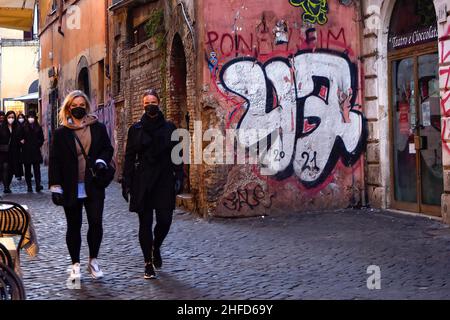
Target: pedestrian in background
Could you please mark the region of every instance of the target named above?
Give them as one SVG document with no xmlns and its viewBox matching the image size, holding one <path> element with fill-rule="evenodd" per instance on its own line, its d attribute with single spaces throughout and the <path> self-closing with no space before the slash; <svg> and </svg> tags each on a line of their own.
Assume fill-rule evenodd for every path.
<svg viewBox="0 0 450 320">
<path fill-rule="evenodd" d="M 144 257 L 145 264 L 144 279 L 151 279 L 156 277 L 154 268 L 161 268 L 162 260 L 160 250 L 164 240 L 168 233 L 172 222 L 176 194 L 180 193 L 183 185 L 183 165 L 174 165 L 171 158 L 171 153 L 175 143 L 171 141 L 171 135 L 176 128 L 174 124 L 165 120 L 164 116 L 160 109 L 160 98 L 155 90 L 149 90 L 143 94 L 143 109 L 144 113 L 140 121 L 132 125 L 129 129 L 122 180 L 122 193 L 125 200 L 130 202 L 130 211 L 139 213 L 139 241 Z M 153 213 L 154 209 L 156 214 L 156 224 L 153 233 Z"/>
<path fill-rule="evenodd" d="M 5 118 L 6 116 L 4 111 L 0 111 L 0 125 L 4 123 L 5 123 Z"/>
<path fill-rule="evenodd" d="M 26 124 L 24 124 L 22 131 L 23 132 L 21 141 L 22 161 L 25 168 L 25 178 L 29 192 L 33 192 L 32 185 L 32 176 L 31 169 L 33 168 L 37 193 L 44 189 L 41 183 L 41 175 L 40 166 L 43 162 L 43 159 L 41 151 L 44 141 L 44 137 L 42 128 L 39 124 L 36 112 L 30 110 Z"/>
<path fill-rule="evenodd" d="M 21 139 L 21 131 L 16 120 L 16 115 L 14 111 L 8 111 L 6 114 L 6 121 L 0 127 L 0 165 L 2 169 L 2 177 L 4 188 L 4 194 L 12 193 L 10 186 L 13 177 L 19 170 L 19 142 Z"/>
<path fill-rule="evenodd" d="M 104 275 L 97 261 L 103 235 L 103 215 L 105 192 L 105 188 L 97 184 L 94 180 L 94 174 L 98 176 L 104 175 L 113 156 L 114 150 L 112 146 L 105 126 L 99 122 L 96 116 L 90 115 L 91 105 L 87 96 L 81 91 L 73 91 L 65 98 L 59 114 L 59 119 L 62 126 L 55 130 L 50 151 L 49 176 L 49 183 L 53 201 L 55 205 L 63 206 L 67 221 L 67 229 L 66 240 L 72 263 L 71 273 L 69 277 L 70 282 L 81 278 L 80 260 L 82 215 L 83 205 L 86 211 L 89 227 L 87 237 L 89 252 L 88 270 L 94 279 L 101 279 Z M 93 161 L 86 162 L 86 157 Z"/>
<path fill-rule="evenodd" d="M 24 176 L 24 169 L 22 153 L 22 144 L 19 144 L 19 166 L 18 171 L 16 175 L 17 180 L 21 181 L 23 176 Z M 20 113 L 17 117 L 17 123 L 20 130 L 23 130 L 24 124 L 25 126 L 26 120 L 25 115 L 22 113 Z"/>
</svg>

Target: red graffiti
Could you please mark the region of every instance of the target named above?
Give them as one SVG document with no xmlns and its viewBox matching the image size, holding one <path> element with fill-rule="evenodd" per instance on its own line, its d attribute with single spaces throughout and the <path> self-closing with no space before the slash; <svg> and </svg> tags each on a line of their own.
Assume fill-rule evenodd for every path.
<svg viewBox="0 0 450 320">
<path fill-rule="evenodd" d="M 450 41 L 450 24 L 447 31 L 439 40 L 441 47 L 441 64 L 444 64 L 450 56 L 450 49 L 446 50 L 446 46 L 445 46 L 448 41 Z"/>
<path fill-rule="evenodd" d="M 446 117 L 450 117 L 450 108 L 447 107 L 447 103 L 450 98 L 450 67 L 442 68 L 439 73 L 441 77 L 446 76 L 445 84 L 443 89 L 444 89 L 443 97 L 441 99 L 441 106 L 442 114 L 446 116 Z M 449 62 L 450 53 L 450 49 L 446 49 L 446 45 L 450 40 L 450 24 L 447 31 L 439 40 L 440 44 L 440 54 L 441 64 L 445 64 Z M 446 142 L 445 144 L 446 148 L 448 148 Z M 443 133 L 446 131 L 444 129 Z"/>
<path fill-rule="evenodd" d="M 333 47 L 343 48 L 348 54 L 350 56 L 354 56 L 354 52 L 348 44 L 346 40 L 345 33 L 343 28 L 342 27 L 337 35 L 337 36 L 333 34 L 332 30 L 328 30 L 327 36 L 326 39 L 326 48 L 330 50 L 330 46 Z M 324 39 L 322 29 L 320 32 L 321 42 Z"/>
<path fill-rule="evenodd" d="M 220 38 L 217 32 L 212 31 L 207 33 L 207 42 L 204 44 L 212 51 L 219 52 L 223 56 L 230 56 L 234 54 L 253 54 L 254 42 L 254 38 L 253 34 L 250 34 L 250 38 L 246 40 L 242 35 L 234 35 L 227 33 L 222 34 Z"/>
<path fill-rule="evenodd" d="M 450 81 L 450 67 L 445 68 L 447 69 L 441 69 L 439 73 L 441 77 L 446 75 L 446 79 L 444 89 L 445 92 L 449 91 L 450 89 L 449 85 Z"/>
<path fill-rule="evenodd" d="M 350 56 L 355 56 L 354 52 L 347 41 L 344 28 L 339 29 L 337 34 L 330 29 L 320 30 L 319 34 L 312 28 L 307 30 L 305 36 L 297 30 L 289 31 L 289 43 L 281 45 L 274 45 L 273 35 L 266 29 L 256 30 L 256 36 L 252 32 L 244 34 L 234 34 L 226 33 L 220 34 L 215 31 L 211 31 L 207 32 L 207 38 L 205 42 L 206 49 L 220 54 L 223 59 L 240 55 L 248 55 L 256 57 L 262 62 L 266 61 L 275 56 L 288 56 L 294 54 L 299 50 L 312 49 L 333 49 L 346 52 Z"/>
<path fill-rule="evenodd" d="M 449 129 L 447 124 L 448 120 L 449 119 L 445 119 L 443 122 L 443 127 L 441 135 L 442 143 L 445 150 L 449 153 L 450 153 L 450 148 L 448 145 L 447 140 L 450 139 L 450 134 L 447 130 Z M 450 97 L 450 94 L 449 95 Z"/>
</svg>

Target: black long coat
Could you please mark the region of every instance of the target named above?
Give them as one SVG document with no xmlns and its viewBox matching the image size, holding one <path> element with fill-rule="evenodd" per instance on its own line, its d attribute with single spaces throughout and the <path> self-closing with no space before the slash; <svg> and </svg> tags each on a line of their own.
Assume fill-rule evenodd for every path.
<svg viewBox="0 0 450 320">
<path fill-rule="evenodd" d="M 160 112 L 161 119 L 160 124 L 157 129 L 150 134 L 145 130 L 142 120 L 132 125 L 129 130 L 125 156 L 124 168 L 122 177 L 124 186 L 130 188 L 130 206 L 129 210 L 132 212 L 143 212 L 146 201 L 154 209 L 164 209 L 173 210 L 175 207 L 175 183 L 176 179 L 183 180 L 183 166 L 173 164 L 171 157 L 171 152 L 176 143 L 171 141 L 172 132 L 176 129 L 175 125 L 171 122 L 165 120 Z"/>
<path fill-rule="evenodd" d="M 9 152 L 0 152 L 0 162 L 8 162 L 9 168 L 9 172 L 13 175 L 19 172 L 20 160 L 20 149 L 19 144 L 22 137 L 22 131 L 20 127 L 16 125 L 13 125 L 12 132 L 8 129 L 8 125 L 6 122 L 0 125 L 0 145 L 5 145 L 9 144 Z"/>
<path fill-rule="evenodd" d="M 55 129 L 50 150 L 49 167 L 49 186 L 59 185 L 63 188 L 64 206 L 72 206 L 76 204 L 78 197 L 78 158 L 76 148 L 76 143 L 73 130 L 63 126 Z M 111 144 L 106 128 L 103 124 L 97 122 L 90 126 L 92 142 L 88 155 L 94 162 L 99 159 L 104 160 L 108 165 L 113 157 L 114 150 Z M 93 182 L 93 178 L 90 170 L 86 167 L 85 182 L 86 195 L 90 198 L 105 199 L 105 189 L 100 187 Z"/>
<path fill-rule="evenodd" d="M 22 145 L 21 160 L 23 164 L 31 164 L 42 163 L 43 161 L 41 150 L 41 148 L 44 142 L 44 136 L 42 128 L 40 125 L 35 123 L 36 124 L 25 124 L 22 128 L 24 143 Z"/>
</svg>

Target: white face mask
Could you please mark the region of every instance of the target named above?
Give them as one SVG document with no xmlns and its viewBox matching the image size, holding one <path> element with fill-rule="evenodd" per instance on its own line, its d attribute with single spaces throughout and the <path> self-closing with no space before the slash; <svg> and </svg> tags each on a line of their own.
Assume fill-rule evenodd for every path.
<svg viewBox="0 0 450 320">
<path fill-rule="evenodd" d="M 21 118 L 17 120 L 19 121 L 18 122 L 22 124 L 23 123 L 25 122 L 25 119 Z"/>
<path fill-rule="evenodd" d="M 32 124 L 35 122 L 35 119 L 33 118 L 29 118 L 28 121 L 31 125 Z"/>
<path fill-rule="evenodd" d="M 10 125 L 14 123 L 15 119 L 11 118 L 8 118 L 7 120 Z"/>
</svg>

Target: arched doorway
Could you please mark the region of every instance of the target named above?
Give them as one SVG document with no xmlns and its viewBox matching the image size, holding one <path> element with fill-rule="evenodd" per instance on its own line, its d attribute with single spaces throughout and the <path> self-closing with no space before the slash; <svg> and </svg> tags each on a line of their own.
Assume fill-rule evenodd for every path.
<svg viewBox="0 0 450 320">
<path fill-rule="evenodd" d="M 397 209 L 423 213 L 439 216 L 443 189 L 442 145 L 441 134 L 441 121 L 439 95 L 439 67 L 437 22 L 433 1 L 413 0 L 397 0 L 390 21 L 388 41 L 389 79 L 390 132 L 392 173 L 391 178 L 391 192 L 392 206 Z"/>
<path fill-rule="evenodd" d="M 91 98 L 91 94 L 90 89 L 91 89 L 89 73 L 89 65 L 86 57 L 82 56 L 78 64 L 77 69 L 77 89 L 82 91 L 90 98 Z"/>
<path fill-rule="evenodd" d="M 187 65 L 184 47 L 182 40 L 178 32 L 174 37 L 172 44 L 170 56 L 170 82 L 169 80 L 170 88 L 170 106 L 171 110 L 170 114 L 172 120 L 178 128 L 183 128 L 189 130 L 190 122 L 190 115 L 187 106 Z M 187 163 L 185 166 L 185 181 L 184 190 L 186 193 L 190 192 L 190 168 Z"/>
<path fill-rule="evenodd" d="M 80 70 L 78 77 L 78 89 L 83 91 L 89 98 L 90 96 L 90 89 L 89 72 L 87 68 L 85 67 Z"/>
</svg>

